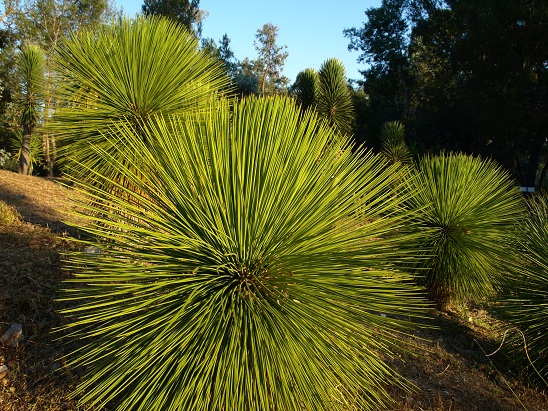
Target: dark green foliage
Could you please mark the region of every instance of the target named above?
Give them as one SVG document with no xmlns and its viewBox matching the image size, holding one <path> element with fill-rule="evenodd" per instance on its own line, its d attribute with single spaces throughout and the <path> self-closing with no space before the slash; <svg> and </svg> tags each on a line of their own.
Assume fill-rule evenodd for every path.
<svg viewBox="0 0 548 411">
<path fill-rule="evenodd" d="M 405 141 L 405 130 L 403 124 L 397 121 L 392 121 L 390 122 L 386 122 L 381 130 L 381 134 L 382 148 L 381 152 L 391 163 L 396 164 L 396 163 L 405 164 L 412 162 L 413 157 L 411 152 Z"/>
<path fill-rule="evenodd" d="M 316 100 L 318 95 L 319 81 L 318 73 L 312 68 L 308 68 L 303 71 L 299 72 L 294 83 L 291 88 L 291 94 L 294 95 L 301 106 L 302 110 L 307 110 L 308 108 L 315 107 Z"/>
<path fill-rule="evenodd" d="M 12 16 L 7 16 L 3 21 L 3 26 L 0 30 L 0 133 L 0 149 L 4 149 L 9 151 L 13 149 L 11 146 L 10 141 L 15 138 L 20 127 L 20 112 L 18 112 L 15 102 L 20 92 L 20 85 L 17 80 L 15 75 L 16 57 L 18 50 L 17 46 L 20 40 L 20 37 L 13 24 L 13 20 Z"/>
<path fill-rule="evenodd" d="M 200 37 L 202 28 L 202 21 L 204 16 L 203 12 L 199 9 L 200 0 L 144 0 L 142 7 L 142 12 L 147 16 L 162 16 L 170 19 L 180 24 L 198 37 Z"/>
<path fill-rule="evenodd" d="M 512 277 L 508 283 L 507 291 L 501 302 L 501 308 L 504 315 L 525 334 L 525 342 L 521 334 L 511 333 L 514 338 L 516 356 L 522 360 L 523 364 L 529 366 L 531 361 L 535 370 L 531 370 L 531 375 L 536 379 L 544 379 L 544 384 L 548 386 L 548 318 L 546 314 L 548 309 L 548 198 L 546 194 L 538 194 L 530 198 L 528 202 L 528 213 L 522 227 L 519 248 L 520 258 L 517 265 L 512 265 Z"/>
<path fill-rule="evenodd" d="M 335 127 L 339 131 L 344 134 L 351 134 L 353 127 L 353 119 L 354 111 L 352 98 L 347 81 L 344 66 L 338 59 L 333 58 L 325 61 L 322 65 L 319 71 L 319 81 L 316 107 L 319 114 L 328 121 L 330 125 Z"/>
<path fill-rule="evenodd" d="M 63 312 L 72 320 L 66 327 L 74 337 L 83 338 L 86 345 L 72 356 L 71 365 L 87 366 L 87 373 L 77 389 L 89 403 L 116 402 L 116 410 L 366 410 L 380 408 L 387 399 L 386 384 L 404 384 L 400 377 L 381 360 L 409 324 L 403 318 L 411 319 L 424 313 L 424 303 L 407 275 L 393 268 L 399 259 L 398 247 L 410 240 L 395 235 L 406 222 L 395 212 L 390 187 L 402 172 L 369 152 L 352 153 L 349 138 L 333 139 L 333 131 L 311 111 L 303 115 L 291 99 L 245 99 L 231 109 L 224 103 L 198 117 L 188 115 L 149 123 L 143 135 L 123 123 L 107 136 L 118 151 L 108 154 L 95 147 L 89 147 L 136 188 L 131 196 L 139 199 L 139 207 L 99 188 L 108 177 L 89 169 L 98 184 L 74 182 L 94 199 L 107 200 L 101 209 L 85 207 L 91 226 L 80 228 L 97 237 L 97 242 L 90 242 L 99 252 L 94 254 L 78 253 L 66 256 L 76 275 L 61 297 L 72 305 Z M 136 153 L 143 172 L 136 176 L 125 164 L 135 158 L 128 153 Z"/>
<path fill-rule="evenodd" d="M 396 118 L 406 123 L 407 134 L 415 141 L 422 152 L 457 151 L 492 158 L 511 172 L 521 185 L 536 186 L 545 181 L 548 170 L 548 143 L 546 139 L 548 96 L 548 9 L 545 2 L 534 0 L 417 0 L 383 0 L 379 6 L 366 10 L 366 20 L 362 27 L 348 29 L 344 31 L 350 40 L 349 48 L 362 52 L 358 59 L 369 64 L 360 83 L 368 97 L 367 109 L 360 113 L 358 124 L 366 124 L 367 139 L 379 135 L 383 122 Z"/>
<path fill-rule="evenodd" d="M 520 193 L 507 173 L 500 168 L 495 162 L 458 154 L 444 154 L 436 157 L 426 156 L 419 163 L 416 177 L 408 180 L 408 189 L 419 194 L 409 199 L 410 208 L 418 211 L 416 229 L 422 238 L 416 248 L 423 250 L 427 258 L 417 273 L 419 282 L 425 285 L 438 305 L 443 306 L 453 302 L 479 301 L 491 296 L 501 283 L 504 270 L 511 258 L 509 239 L 515 232 L 517 222 L 523 214 L 524 210 Z"/>
</svg>

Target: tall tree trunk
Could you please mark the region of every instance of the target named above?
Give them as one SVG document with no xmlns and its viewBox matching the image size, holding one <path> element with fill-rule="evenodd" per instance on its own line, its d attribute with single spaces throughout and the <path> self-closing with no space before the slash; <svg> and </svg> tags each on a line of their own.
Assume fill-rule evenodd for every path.
<svg viewBox="0 0 548 411">
<path fill-rule="evenodd" d="M 50 163 L 48 164 L 47 175 L 49 177 L 53 177 L 54 167 L 56 160 L 57 151 L 56 148 L 56 143 L 55 136 L 53 135 L 48 135 L 48 140 L 50 144 Z"/>
<path fill-rule="evenodd" d="M 32 133 L 32 127 L 28 126 L 29 125 L 24 125 L 23 132 L 19 162 L 18 173 L 21 174 L 28 175 L 30 172 L 30 149 Z"/>
</svg>

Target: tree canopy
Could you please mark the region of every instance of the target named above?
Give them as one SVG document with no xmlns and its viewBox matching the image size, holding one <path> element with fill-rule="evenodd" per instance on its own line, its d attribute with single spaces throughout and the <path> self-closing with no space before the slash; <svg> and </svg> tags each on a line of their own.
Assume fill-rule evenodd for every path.
<svg viewBox="0 0 548 411">
<path fill-rule="evenodd" d="M 376 144 L 382 123 L 399 119 L 404 122 L 410 138 L 414 140 L 422 151 L 455 150 L 492 157 L 509 169 L 522 185 L 531 186 L 540 185 L 545 179 L 547 159 L 548 95 L 548 9 L 546 3 L 533 0 L 516 1 L 510 0 L 383 0 L 381 6 L 368 9 L 365 13 L 366 19 L 362 27 L 346 29 L 344 33 L 350 40 L 349 49 L 361 51 L 359 60 L 369 65 L 360 84 L 368 97 L 365 118 L 367 140 Z"/>
<path fill-rule="evenodd" d="M 260 91 L 260 95 L 273 94 L 286 86 L 289 81 L 286 77 L 282 75 L 283 68 L 286 58 L 288 57 L 287 46 L 280 46 L 276 43 L 279 31 L 278 27 L 271 23 L 266 23 L 261 29 L 257 30 L 256 36 L 255 47 L 258 53 L 258 57 L 254 62 L 255 67 L 258 74 Z"/>
<path fill-rule="evenodd" d="M 204 12 L 199 7 L 200 0 L 144 0 L 144 4 L 142 6 L 142 12 L 146 15 L 160 15 L 171 19 L 181 24 L 198 37 L 201 35 L 202 27 L 202 23 L 204 16 Z"/>
</svg>

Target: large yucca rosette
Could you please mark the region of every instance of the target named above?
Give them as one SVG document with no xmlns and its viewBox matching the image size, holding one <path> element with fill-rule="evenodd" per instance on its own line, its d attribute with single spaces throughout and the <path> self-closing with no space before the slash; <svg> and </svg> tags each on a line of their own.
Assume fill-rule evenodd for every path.
<svg viewBox="0 0 548 411">
<path fill-rule="evenodd" d="M 81 227 L 98 239 L 89 243 L 99 252 L 70 254 L 65 258 L 75 273 L 61 297 L 70 307 L 63 312 L 71 320 L 64 331 L 85 341 L 84 347 L 70 356 L 71 364 L 87 367 L 87 374 L 77 389 L 85 403 L 115 403 L 117 410 L 275 410 L 375 409 L 388 401 L 386 384 L 407 384 L 382 361 L 413 319 L 424 314 L 427 308 L 408 275 L 395 269 L 410 238 L 398 235 L 405 222 L 401 211 L 391 188 L 402 172 L 368 151 L 352 152 L 350 139 L 333 138 L 333 131 L 310 112 L 302 116 L 293 100 L 279 98 L 244 100 L 231 108 L 224 102 L 199 116 L 158 118 L 145 128 L 146 143 L 129 127 L 116 127 L 107 139 L 125 138 L 129 146 L 115 154 L 97 153 L 136 187 L 131 203 L 99 187 L 105 177 L 90 169 L 94 183 L 75 182 L 76 186 L 101 202 L 101 209 L 88 209 L 89 227 Z M 139 154 L 139 164 L 146 165 L 137 176 L 118 157 L 128 151 Z"/>
</svg>

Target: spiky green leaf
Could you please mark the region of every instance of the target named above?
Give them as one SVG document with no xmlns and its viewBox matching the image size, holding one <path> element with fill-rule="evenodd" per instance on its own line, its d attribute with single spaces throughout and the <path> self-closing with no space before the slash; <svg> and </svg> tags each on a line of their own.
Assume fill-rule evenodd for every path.
<svg viewBox="0 0 548 411">
<path fill-rule="evenodd" d="M 527 366 L 531 365 L 536 369 L 530 373 L 537 380 L 544 379 L 544 385 L 548 380 L 548 233 L 548 198 L 546 194 L 536 194 L 528 200 L 528 213 L 523 220 L 523 225 L 520 230 L 517 264 L 510 265 L 512 275 L 507 283 L 507 289 L 501 300 L 502 313 L 524 333 L 525 339 L 521 334 L 512 332 L 516 357 L 521 359 Z"/>
</svg>

